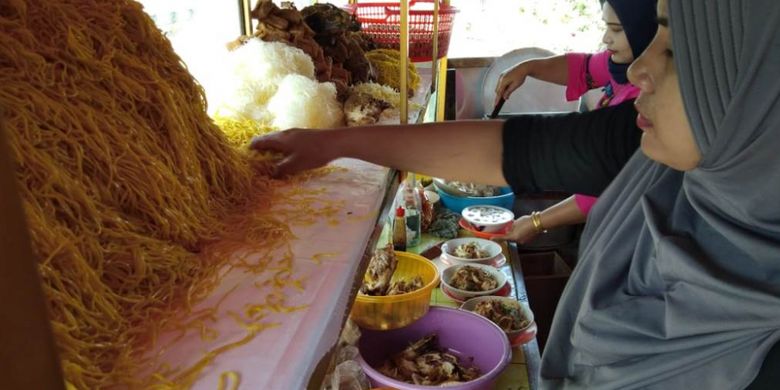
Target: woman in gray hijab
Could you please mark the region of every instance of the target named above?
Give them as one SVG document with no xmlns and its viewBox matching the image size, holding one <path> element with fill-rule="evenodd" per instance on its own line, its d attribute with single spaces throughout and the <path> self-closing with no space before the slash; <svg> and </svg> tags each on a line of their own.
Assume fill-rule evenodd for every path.
<svg viewBox="0 0 780 390">
<path fill-rule="evenodd" d="M 672 0 L 659 0 L 659 30 L 655 40 L 629 71 L 631 82 L 643 90 L 636 102 L 638 127 L 642 128 L 641 153 L 636 153 L 605 192 L 593 211 L 581 241 L 580 259 L 561 298 L 543 357 L 542 378 L 543 388 L 623 389 L 734 389 L 746 387 L 755 377 L 769 349 L 780 339 L 780 203 L 776 201 L 780 183 L 780 88 L 780 3 L 776 0 Z M 496 174 L 508 159 L 507 133 L 491 124 L 455 124 L 413 128 L 409 126 L 324 132 L 288 131 L 257 139 L 253 148 L 278 150 L 289 155 L 282 163 L 287 173 L 324 164 L 335 157 L 348 156 L 408 170 L 465 177 L 500 184 L 508 181 L 515 187 L 522 175 Z M 425 149 L 439 158 L 432 160 L 398 149 L 425 139 Z"/>
<path fill-rule="evenodd" d="M 580 260 L 559 304 L 543 360 L 542 374 L 547 388 L 625 389 L 630 388 L 677 389 L 692 387 L 707 389 L 743 389 L 756 375 L 768 350 L 780 339 L 780 205 L 775 198 L 780 186 L 780 160 L 776 150 L 780 145 L 780 79 L 777 75 L 780 58 L 780 3 L 775 0 L 672 0 L 659 2 L 659 30 L 655 39 L 629 72 L 630 81 L 643 90 L 636 102 L 639 126 L 645 130 L 640 153 L 634 156 L 602 196 L 609 208 L 596 206 L 582 240 Z"/>
</svg>

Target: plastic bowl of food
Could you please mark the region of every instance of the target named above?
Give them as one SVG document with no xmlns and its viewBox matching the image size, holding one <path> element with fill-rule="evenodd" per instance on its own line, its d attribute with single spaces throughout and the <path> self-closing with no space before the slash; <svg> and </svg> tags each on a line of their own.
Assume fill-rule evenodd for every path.
<svg viewBox="0 0 780 390">
<path fill-rule="evenodd" d="M 358 293 L 352 306 L 351 315 L 352 320 L 363 328 L 384 330 L 403 327 L 412 323 L 428 312 L 432 292 L 439 281 L 438 270 L 432 262 L 422 256 L 406 252 L 397 252 L 395 254 L 398 261 L 396 270 L 393 274 L 391 281 L 410 279 L 420 275 L 423 283 L 422 288 L 404 294 L 385 296 L 371 296 Z"/>
<path fill-rule="evenodd" d="M 501 187 L 499 191 L 500 195 L 490 196 L 457 196 L 450 193 L 441 188 L 437 181 L 434 181 L 434 186 L 441 199 L 442 205 L 454 212 L 459 213 L 466 207 L 474 205 L 493 205 L 510 209 L 513 207 L 515 196 L 510 187 Z"/>
<path fill-rule="evenodd" d="M 501 245 L 495 242 L 481 238 L 467 237 L 448 240 L 441 246 L 442 256 L 453 264 L 462 264 L 477 263 L 490 265 L 496 258 L 502 254 L 502 250 Z"/>
<path fill-rule="evenodd" d="M 511 360 L 511 351 L 509 343 L 503 331 L 495 324 L 483 317 L 471 312 L 452 308 L 433 306 L 428 313 L 416 322 L 404 328 L 387 331 L 364 330 L 358 343 L 359 356 L 358 361 L 371 381 L 372 386 L 390 387 L 403 390 L 429 389 L 438 387 L 411 384 L 384 374 L 383 365 L 390 364 L 391 359 L 417 341 L 433 334 L 437 336 L 439 346 L 445 351 L 457 357 L 459 361 L 479 369 L 481 375 L 476 378 L 465 382 L 445 385 L 447 389 L 464 390 L 483 390 L 494 389 L 498 377 L 504 370 Z"/>
<path fill-rule="evenodd" d="M 534 323 L 534 316 L 527 302 L 521 302 L 513 298 L 507 297 L 484 296 L 470 299 L 463 303 L 460 308 L 480 315 L 489 319 L 501 328 L 506 334 L 511 345 L 514 345 L 518 339 L 522 338 L 523 333 L 527 331 Z"/>
<path fill-rule="evenodd" d="M 463 301 L 480 296 L 488 296 L 493 295 L 503 288 L 507 281 L 506 275 L 493 266 L 481 264 L 469 264 L 465 265 L 459 264 L 450 266 L 442 270 L 441 279 L 441 287 L 445 293 L 458 300 Z M 474 282 L 475 278 L 479 282 Z"/>
<path fill-rule="evenodd" d="M 509 209 L 493 205 L 481 204 L 467 207 L 462 210 L 461 216 L 477 230 L 482 232 L 491 233 L 497 232 L 503 229 L 514 220 L 514 213 Z"/>
<path fill-rule="evenodd" d="M 424 192 L 426 197 L 429 202 L 435 206 L 440 201 L 440 197 L 438 193 L 434 191 L 429 190 L 425 190 Z"/>
</svg>

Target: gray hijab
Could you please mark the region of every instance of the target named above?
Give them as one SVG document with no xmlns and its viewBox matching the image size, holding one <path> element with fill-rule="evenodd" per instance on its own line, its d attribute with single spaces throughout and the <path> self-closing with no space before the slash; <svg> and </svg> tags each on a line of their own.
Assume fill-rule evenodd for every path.
<svg viewBox="0 0 780 390">
<path fill-rule="evenodd" d="M 542 363 L 543 388 L 630 389 L 736 389 L 746 387 L 756 375 L 769 348 L 780 339 L 780 161 L 780 3 L 776 0 L 669 0 L 669 12 L 674 52 L 684 103 L 702 158 L 698 168 L 683 174 L 636 154 L 604 193 L 590 216 L 580 249 L 580 260 L 560 300 Z"/>
</svg>

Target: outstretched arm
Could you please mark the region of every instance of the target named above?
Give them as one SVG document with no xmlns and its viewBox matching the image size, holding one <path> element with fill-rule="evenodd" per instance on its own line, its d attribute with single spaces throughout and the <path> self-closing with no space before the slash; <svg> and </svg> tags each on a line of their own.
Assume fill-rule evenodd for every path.
<svg viewBox="0 0 780 390">
<path fill-rule="evenodd" d="M 544 191 L 561 191 L 597 196 L 603 191 L 639 146 L 641 131 L 636 125 L 636 113 L 631 100 L 616 106 L 585 113 L 573 113 L 562 115 L 522 115 L 503 121 L 457 121 L 415 125 L 374 126 L 320 130 L 293 129 L 256 138 L 250 147 L 259 151 L 275 151 L 286 155 L 277 166 L 277 175 L 283 176 L 322 166 L 339 157 L 351 157 L 390 167 L 447 179 L 496 185 L 510 184 L 516 193 L 534 193 Z"/>
<path fill-rule="evenodd" d="M 507 234 L 494 238 L 499 241 L 510 240 L 523 244 L 531 241 L 543 230 L 552 229 L 558 227 L 578 224 L 586 222 L 586 215 L 579 208 L 575 201 L 574 196 L 572 196 L 544 210 L 539 213 L 540 227 L 536 229 L 530 215 L 525 215 L 515 220 L 511 229 Z"/>
<path fill-rule="evenodd" d="M 503 121 L 467 120 L 414 125 L 400 125 L 370 126 L 321 130 L 293 129 L 256 138 L 250 148 L 260 151 L 279 151 L 286 156 L 277 167 L 277 174 L 282 176 L 322 166 L 337 158 L 350 157 L 402 170 L 416 172 L 436 177 L 495 185 L 506 185 L 502 171 L 502 133 Z"/>
<path fill-rule="evenodd" d="M 568 64 L 565 54 L 551 57 L 532 59 L 521 62 L 509 69 L 503 72 L 500 77 L 495 90 L 496 94 L 494 105 L 498 102 L 499 98 L 509 99 L 510 95 L 525 82 L 527 77 L 532 77 L 536 79 L 553 83 L 565 86 L 568 81 Z"/>
</svg>

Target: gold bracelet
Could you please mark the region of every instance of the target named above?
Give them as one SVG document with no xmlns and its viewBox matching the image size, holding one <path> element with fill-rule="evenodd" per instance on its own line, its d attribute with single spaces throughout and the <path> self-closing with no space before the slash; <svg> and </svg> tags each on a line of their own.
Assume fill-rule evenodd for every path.
<svg viewBox="0 0 780 390">
<path fill-rule="evenodd" d="M 546 231 L 543 226 L 541 220 L 541 213 L 537 211 L 533 211 L 531 214 L 531 220 L 535 230 L 538 233 L 542 233 L 546 232 Z"/>
</svg>

